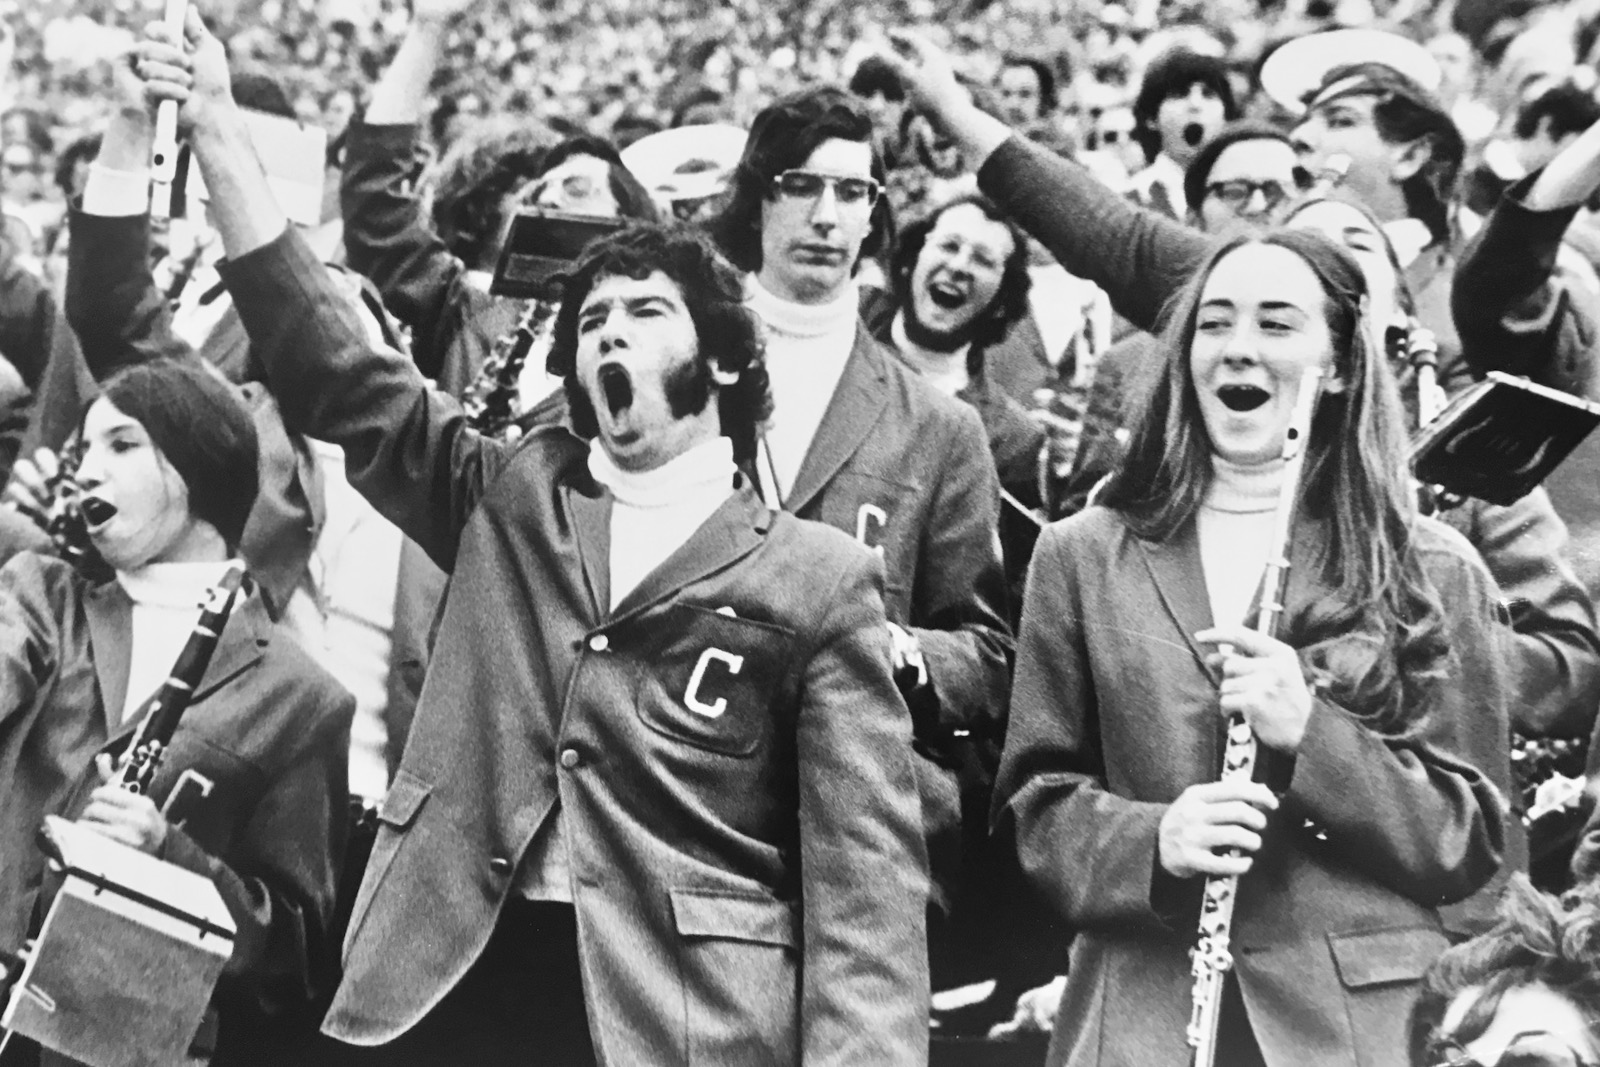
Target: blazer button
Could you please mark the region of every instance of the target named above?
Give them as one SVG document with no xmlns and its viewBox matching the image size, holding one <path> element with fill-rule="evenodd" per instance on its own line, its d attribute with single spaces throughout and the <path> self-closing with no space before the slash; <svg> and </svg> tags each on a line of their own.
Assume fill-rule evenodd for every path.
<svg viewBox="0 0 1600 1067">
<path fill-rule="evenodd" d="M 510 874 L 513 866 L 509 858 L 497 855 L 491 858 L 490 863 L 490 868 L 493 873 L 500 876 L 505 876 Z"/>
<path fill-rule="evenodd" d="M 603 652 L 607 650 L 609 646 L 609 639 L 605 633 L 597 634 L 590 638 L 589 643 L 590 649 L 595 652 Z"/>
<path fill-rule="evenodd" d="M 560 765 L 564 768 L 569 770 L 578 766 L 581 761 L 580 753 L 575 748 L 566 748 L 560 753 L 559 758 Z"/>
</svg>

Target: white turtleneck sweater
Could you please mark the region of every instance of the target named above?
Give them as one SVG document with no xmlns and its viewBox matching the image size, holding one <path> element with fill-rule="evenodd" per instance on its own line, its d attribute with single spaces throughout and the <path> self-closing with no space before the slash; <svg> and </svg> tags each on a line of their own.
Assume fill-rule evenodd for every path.
<svg viewBox="0 0 1600 1067">
<path fill-rule="evenodd" d="M 597 441 L 592 442 L 588 464 L 591 475 L 612 494 L 609 566 L 610 608 L 614 610 L 624 597 L 680 547 L 732 495 L 736 471 L 729 438 L 720 436 L 690 449 L 652 472 L 628 472 L 616 466 Z M 528 899 L 571 902 L 570 864 L 561 811 L 558 805 L 532 842 L 517 874 L 516 891 Z"/>
<path fill-rule="evenodd" d="M 800 305 L 773 295 L 752 275 L 747 278 L 746 304 L 766 325 L 766 361 L 774 402 L 774 412 L 764 438 L 766 454 L 757 465 L 767 501 L 775 505 L 787 498 L 837 386 L 855 342 L 859 311 L 857 287 L 849 284 L 835 301 L 817 305 Z"/>
<path fill-rule="evenodd" d="M 944 352 L 926 348 L 911 341 L 906 334 L 903 310 L 895 315 L 890 328 L 891 340 L 898 352 L 919 371 L 928 382 L 945 394 L 953 397 L 968 385 L 967 358 L 970 348 L 970 343 L 950 352 Z"/>
<path fill-rule="evenodd" d="M 194 627 L 208 590 L 221 579 L 228 565 L 226 561 L 151 563 L 133 572 L 116 571 L 116 578 L 132 602 L 129 678 L 120 718 L 126 722 L 165 682 Z"/>
<path fill-rule="evenodd" d="M 1213 454 L 1213 479 L 1197 516 L 1197 526 L 1200 554 L 1215 625 L 1236 625 L 1242 622 L 1258 589 L 1270 554 L 1276 550 L 1272 543 L 1273 522 L 1285 471 L 1284 461 L 1278 457 L 1261 464 L 1242 467 Z"/>
<path fill-rule="evenodd" d="M 730 438 L 719 436 L 690 449 L 660 467 L 647 472 L 627 472 L 614 464 L 596 439 L 591 445 L 588 463 L 590 474 L 612 494 L 609 567 L 610 608 L 614 609 L 639 582 L 678 549 L 732 494 L 736 471 Z"/>
</svg>

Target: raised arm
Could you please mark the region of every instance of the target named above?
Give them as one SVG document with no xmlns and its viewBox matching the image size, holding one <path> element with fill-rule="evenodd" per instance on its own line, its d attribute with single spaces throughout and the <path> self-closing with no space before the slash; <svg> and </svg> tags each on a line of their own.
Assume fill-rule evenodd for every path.
<svg viewBox="0 0 1600 1067">
<path fill-rule="evenodd" d="M 1480 375 L 1495 370 L 1528 376 L 1537 382 L 1592 398 L 1600 396 L 1600 375 L 1591 352 L 1600 336 L 1600 317 L 1596 316 L 1593 279 L 1562 264 L 1560 254 L 1562 238 L 1583 202 L 1600 187 L 1600 127 L 1599 123 L 1583 133 L 1540 172 L 1510 187 L 1463 257 L 1455 275 L 1452 310 L 1468 364 Z"/>
<path fill-rule="evenodd" d="M 1005 124 L 981 111 L 956 80 L 948 59 L 935 46 L 911 33 L 894 33 L 897 52 L 884 58 L 894 67 L 915 107 L 960 145 L 964 157 L 978 166 L 979 187 L 1046 248 L 1069 273 L 1097 284 L 1106 291 L 1117 311 L 1141 329 L 1154 330 L 1165 303 L 1192 275 L 1213 245 L 1207 237 L 1162 215 L 1136 207 L 1092 177 L 1088 171 L 1013 133 Z"/>
<path fill-rule="evenodd" d="M 79 340 L 85 362 L 96 380 L 102 380 L 121 368 L 163 357 L 188 358 L 194 350 L 174 333 L 169 302 L 157 286 L 150 269 L 149 194 L 149 160 L 152 122 L 138 95 L 142 88 L 124 65 L 118 64 L 119 104 L 91 167 L 80 209 L 70 212 L 69 264 L 65 300 L 66 317 Z"/>
<path fill-rule="evenodd" d="M 413 355 L 426 377 L 437 378 L 444 359 L 444 343 L 437 336 L 452 287 L 462 284 L 466 266 L 446 248 L 431 227 L 411 186 L 415 175 L 420 126 L 451 23 L 478 0 L 420 0 L 413 4 L 412 20 L 392 63 L 374 88 L 372 99 L 362 120 L 352 126 L 341 178 L 340 194 L 347 256 L 351 268 L 373 280 L 389 309 L 413 331 Z"/>
<path fill-rule="evenodd" d="M 168 42 L 163 27 L 153 24 L 140 46 L 141 65 L 152 99 L 175 99 L 212 198 L 212 213 L 229 259 L 220 269 L 287 426 L 299 433 L 343 446 L 350 480 L 376 508 L 422 546 L 442 568 L 451 569 L 461 529 L 488 482 L 504 464 L 507 449 L 468 430 L 457 402 L 429 388 L 415 367 L 368 328 L 358 313 L 359 293 L 343 289 L 287 223 L 255 155 L 244 119 L 232 98 L 225 55 L 191 8 L 183 50 Z"/>
</svg>

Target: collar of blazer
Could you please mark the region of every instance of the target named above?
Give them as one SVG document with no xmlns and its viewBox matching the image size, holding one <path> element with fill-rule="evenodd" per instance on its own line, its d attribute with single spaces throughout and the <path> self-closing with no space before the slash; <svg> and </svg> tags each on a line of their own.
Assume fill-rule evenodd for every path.
<svg viewBox="0 0 1600 1067">
<path fill-rule="evenodd" d="M 585 472 L 563 488 L 575 524 L 574 534 L 592 601 L 591 625 L 616 622 L 644 611 L 692 583 L 733 565 L 759 547 L 772 524 L 773 515 L 756 493 L 748 478 L 741 474 L 738 487 L 684 543 L 625 596 L 614 613 L 607 610 L 609 602 L 610 517 L 612 498 L 596 486 Z"/>
<path fill-rule="evenodd" d="M 136 727 L 138 719 L 121 720 L 121 711 L 126 698 L 131 650 L 132 602 L 117 581 L 113 580 L 88 588 L 83 598 L 108 739 L 115 740 Z M 236 606 L 224 629 L 194 699 L 197 703 L 259 661 L 271 643 L 272 627 L 260 595 L 251 595 Z"/>
<path fill-rule="evenodd" d="M 1210 601 L 1199 549 L 1197 524 L 1191 521 L 1165 542 L 1143 540 L 1129 533 L 1151 575 L 1158 597 L 1181 631 L 1200 668 L 1217 684 L 1221 683 L 1221 673 L 1206 665 L 1206 657 L 1213 649 L 1195 642 L 1194 634 L 1213 625 Z M 1302 515 L 1298 519 L 1290 550 L 1290 567 L 1284 600 L 1285 606 L 1284 619 L 1292 618 L 1295 606 L 1306 603 L 1313 594 L 1314 572 L 1325 543 L 1325 537 L 1319 526 Z M 1253 620 L 1259 608 L 1262 591 L 1259 580 L 1245 618 Z M 1267 561 L 1262 559 L 1263 578 Z"/>
<path fill-rule="evenodd" d="M 828 405 L 783 506 L 790 513 L 800 513 L 844 464 L 873 433 L 888 403 L 889 355 L 858 321 L 855 342 L 838 385 Z"/>
</svg>

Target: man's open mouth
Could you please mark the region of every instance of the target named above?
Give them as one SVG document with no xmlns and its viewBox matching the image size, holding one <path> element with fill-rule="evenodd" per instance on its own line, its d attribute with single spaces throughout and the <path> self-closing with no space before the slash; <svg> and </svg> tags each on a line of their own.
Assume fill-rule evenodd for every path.
<svg viewBox="0 0 1600 1067">
<path fill-rule="evenodd" d="M 609 363 L 600 367 L 597 373 L 599 384 L 611 416 L 614 418 L 631 406 L 634 398 L 634 391 L 629 374 L 620 364 Z"/>
<path fill-rule="evenodd" d="M 1205 138 L 1205 127 L 1199 123 L 1188 123 L 1182 130 L 1183 141 L 1191 148 L 1197 148 Z"/>
<path fill-rule="evenodd" d="M 1267 403 L 1270 398 L 1268 391 L 1258 386 L 1246 384 L 1222 385 L 1217 391 L 1218 398 L 1231 410 L 1238 412 L 1246 412 L 1254 410 Z"/>
<path fill-rule="evenodd" d="M 117 508 L 109 502 L 101 498 L 90 495 L 85 495 L 80 499 L 79 506 L 85 522 L 91 528 L 96 528 L 102 526 L 111 520 L 117 513 Z"/>
<path fill-rule="evenodd" d="M 937 306 L 946 310 L 954 310 L 963 306 L 967 301 L 967 294 L 963 288 L 944 282 L 930 282 L 927 287 L 927 291 L 930 298 Z"/>
</svg>

